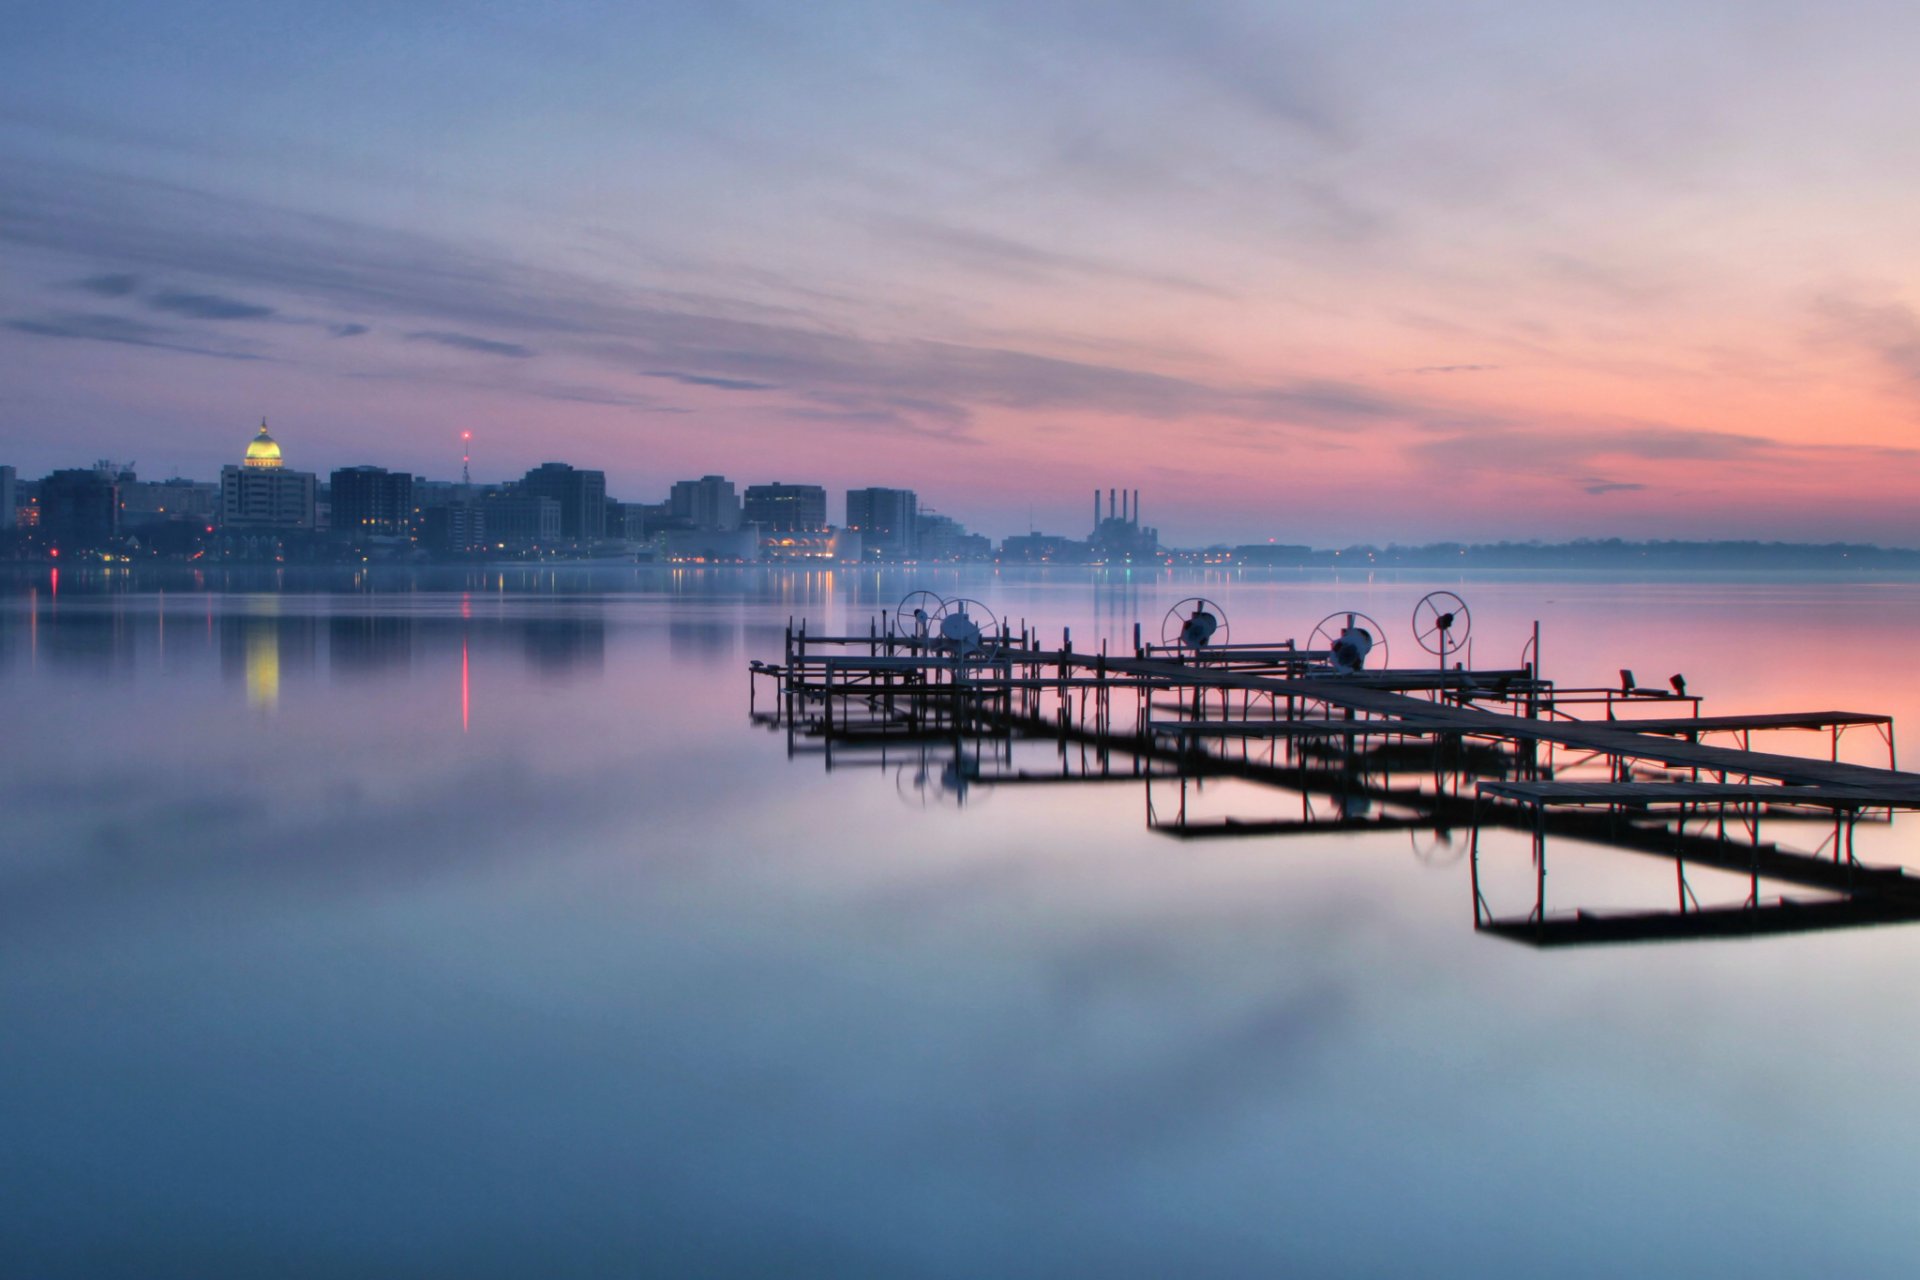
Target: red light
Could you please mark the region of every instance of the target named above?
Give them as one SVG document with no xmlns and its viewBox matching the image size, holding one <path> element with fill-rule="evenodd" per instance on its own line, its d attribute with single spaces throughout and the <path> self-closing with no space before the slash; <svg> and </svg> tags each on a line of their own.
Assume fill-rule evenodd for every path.
<svg viewBox="0 0 1920 1280">
<path fill-rule="evenodd" d="M 50 549 L 50 557 L 54 558 L 58 558 L 60 553 L 58 547 Z"/>
</svg>

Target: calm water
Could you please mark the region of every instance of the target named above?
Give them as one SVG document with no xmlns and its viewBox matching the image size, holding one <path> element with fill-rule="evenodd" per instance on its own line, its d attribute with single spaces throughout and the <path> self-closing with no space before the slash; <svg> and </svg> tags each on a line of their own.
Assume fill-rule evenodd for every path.
<svg viewBox="0 0 1920 1280">
<path fill-rule="evenodd" d="M 1412 661 L 1408 613 L 1436 585 L 1469 598 L 1480 665 L 1510 665 L 1539 618 L 1546 671 L 1566 684 L 1684 673 L 1711 713 L 1838 708 L 1895 712 L 1902 760 L 1920 762 L 1920 690 L 1910 672 L 1920 585 L 1753 579 L 1321 578 L 661 571 L 294 582 L 13 578 L 0 601 L 0 1013 L 0 1276 L 585 1276 L 1905 1275 L 1920 1267 L 1911 1200 L 1920 1144 L 1912 1099 L 1920 927 L 1544 953 L 1474 933 L 1466 864 L 1403 833 L 1180 843 L 1148 830 L 1138 785 L 976 790 L 959 799 L 914 765 L 832 769 L 748 720 L 746 660 L 777 657 L 788 617 L 858 628 L 914 586 L 968 594 L 1083 646 L 1157 628 L 1167 605 L 1197 591 L 1225 602 L 1236 639 L 1301 636 L 1332 609 L 1360 607 L 1386 623 L 1397 663 Z M 1665 906 L 1672 864 L 1576 846 L 1554 860 L 1553 906 Z M 1531 884 L 1522 845 L 1490 837 L 1489 892 L 1524 913 Z M 1913 820 L 1861 835 L 1863 858 L 1915 861 Z M 1870 729 L 1845 738 L 1846 758 L 1885 762 Z"/>
</svg>

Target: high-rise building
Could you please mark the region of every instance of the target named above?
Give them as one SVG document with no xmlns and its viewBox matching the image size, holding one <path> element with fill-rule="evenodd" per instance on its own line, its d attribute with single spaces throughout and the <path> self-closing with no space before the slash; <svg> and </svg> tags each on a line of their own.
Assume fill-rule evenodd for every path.
<svg viewBox="0 0 1920 1280">
<path fill-rule="evenodd" d="M 330 478 L 331 500 L 331 528 L 336 532 L 356 536 L 402 536 L 413 532 L 413 477 L 407 473 L 393 473 L 376 466 L 359 466 L 333 470 Z"/>
<path fill-rule="evenodd" d="M 991 543 L 982 535 L 970 534 L 956 519 L 923 507 L 917 517 L 915 558 L 922 560 L 983 560 L 991 557 Z"/>
<path fill-rule="evenodd" d="M 497 545 L 513 548 L 549 547 L 563 539 L 564 518 L 562 505 L 558 500 L 532 492 L 524 485 L 513 485 L 504 489 L 489 492 L 481 506 L 480 519 L 486 538 Z"/>
<path fill-rule="evenodd" d="M 0 531 L 10 530 L 15 527 L 18 500 L 16 467 L 10 465 L 0 466 Z"/>
<path fill-rule="evenodd" d="M 316 527 L 317 480 L 314 473 L 286 469 L 279 444 L 269 435 L 264 419 L 258 433 L 248 446 L 242 464 L 222 467 L 220 513 L 222 526 L 238 530 L 310 530 Z"/>
<path fill-rule="evenodd" d="M 606 537 L 606 484 L 604 471 L 577 469 L 566 463 L 550 462 L 530 470 L 519 484 L 521 491 L 534 497 L 551 499 L 558 503 L 561 514 L 560 538 L 576 540 L 591 540 Z"/>
<path fill-rule="evenodd" d="M 435 551 L 460 554 L 477 550 L 487 545 L 486 509 L 489 504 L 472 497 L 460 497 L 451 501 L 437 502 L 425 507 L 422 514 L 422 540 L 425 546 Z"/>
<path fill-rule="evenodd" d="M 739 498 L 731 481 L 719 475 L 708 475 L 699 479 L 676 482 L 671 487 L 668 503 L 672 520 L 682 528 L 709 531 L 730 531 L 740 528 L 742 511 Z"/>
<path fill-rule="evenodd" d="M 120 483 L 121 524 L 124 531 L 149 530 L 158 525 L 188 523 L 209 524 L 218 511 L 219 487 L 214 484 L 176 477 L 159 482 L 122 479 Z"/>
<path fill-rule="evenodd" d="M 44 543 L 62 550 L 76 550 L 100 547 L 112 541 L 119 534 L 119 487 L 115 475 L 96 469 L 72 469 L 53 472 L 39 483 L 39 532 Z"/>
<path fill-rule="evenodd" d="M 745 523 L 758 525 L 763 533 L 823 532 L 828 526 L 826 489 L 817 485 L 798 485 L 775 482 L 749 486 L 744 493 L 743 518 Z"/>
<path fill-rule="evenodd" d="M 846 492 L 846 526 L 860 532 L 865 555 L 871 559 L 912 559 L 917 552 L 918 498 L 913 490 L 871 487 Z"/>
</svg>

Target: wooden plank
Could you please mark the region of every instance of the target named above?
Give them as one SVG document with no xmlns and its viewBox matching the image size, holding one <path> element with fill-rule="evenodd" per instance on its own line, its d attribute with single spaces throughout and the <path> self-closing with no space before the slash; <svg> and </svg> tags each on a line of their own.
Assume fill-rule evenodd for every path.
<svg viewBox="0 0 1920 1280">
<path fill-rule="evenodd" d="M 1611 913 L 1579 913 L 1569 916 L 1549 916 L 1544 920 L 1520 918 L 1479 922 L 1477 930 L 1540 948 L 1783 934 L 1920 922 L 1920 907 L 1873 898 L 1854 897 L 1820 902 L 1800 902 L 1784 899 L 1774 905 L 1703 908 L 1685 912 Z"/>
<path fill-rule="evenodd" d="M 1920 774 L 1824 760 L 1714 746 L 1633 732 L 1617 722 L 1542 720 L 1472 708 L 1452 706 L 1367 687 L 1335 677 L 1288 678 L 1235 675 L 1148 661 L 1108 658 L 1109 670 L 1184 679 L 1190 683 L 1307 699 L 1383 717 L 1444 721 L 1463 734 L 1553 743 L 1631 759 L 1651 759 L 1671 767 L 1764 778 L 1795 784 L 1885 789 L 1897 797 L 1920 795 Z"/>
<path fill-rule="evenodd" d="M 1185 721 L 1149 721 L 1147 728 L 1150 733 L 1195 737 L 1250 738 L 1428 736 L 1458 731 L 1447 723 L 1406 720 L 1373 720 L 1327 721 L 1294 719 L 1269 721 L 1263 720 L 1233 721 L 1209 720 Z"/>
<path fill-rule="evenodd" d="M 1812 730 L 1867 725 L 1890 725 L 1893 721 L 1892 716 L 1842 711 L 1785 713 L 1718 716 L 1663 719 L 1622 719 L 1593 722 L 1638 733 L 1675 734 L 1728 731 L 1760 731 L 1776 729 L 1795 729 Z"/>
<path fill-rule="evenodd" d="M 1891 798 L 1887 789 L 1818 785 L 1813 786 L 1676 782 L 1611 783 L 1485 781 L 1478 784 L 1479 793 L 1543 805 L 1597 804 L 1640 805 L 1736 803 L 1756 803 L 1844 808 L 1866 806 L 1920 808 L 1920 789 L 1904 800 Z"/>
</svg>

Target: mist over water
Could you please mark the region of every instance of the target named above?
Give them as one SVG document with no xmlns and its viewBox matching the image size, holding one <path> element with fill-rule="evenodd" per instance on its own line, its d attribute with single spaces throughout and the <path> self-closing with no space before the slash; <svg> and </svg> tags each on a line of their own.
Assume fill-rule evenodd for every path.
<svg viewBox="0 0 1920 1280">
<path fill-rule="evenodd" d="M 1566 684 L 1685 678 L 1710 713 L 1838 709 L 1894 713 L 1899 759 L 1920 762 L 1920 696 L 1906 666 L 1920 582 L 1668 579 L 865 570 L 816 574 L 731 569 L 135 578 L 18 575 L 0 596 L 0 1011 L 0 1273 L 39 1277 L 832 1275 L 1051 1276 L 1812 1274 L 1911 1275 L 1920 1260 L 1908 1204 L 1920 1126 L 1903 1107 L 1920 1017 L 1901 995 L 1920 968 L 1920 926 L 1544 953 L 1475 932 L 1466 862 L 1399 832 L 1182 842 L 1148 830 L 1140 785 L 945 789 L 938 756 L 834 767 L 749 720 L 747 660 L 778 658 L 788 620 L 858 632 L 915 587 L 966 596 L 1083 649 L 1157 639 L 1168 606 L 1199 593 L 1225 604 L 1236 640 L 1301 637 L 1331 612 L 1359 608 L 1382 622 L 1397 666 L 1417 662 L 1408 615 L 1437 586 L 1471 602 L 1475 664 L 1516 665 L 1538 619 L 1545 672 Z M 1673 864 L 1611 849 L 1556 849 L 1550 893 L 1557 908 L 1656 905 L 1672 895 Z M 1486 851 L 1489 896 L 1524 911 L 1533 885 L 1524 842 L 1500 833 Z M 1911 862 L 1916 819 L 1861 831 L 1861 858 Z M 1884 764 L 1886 744 L 1851 730 L 1842 758 Z"/>
</svg>

